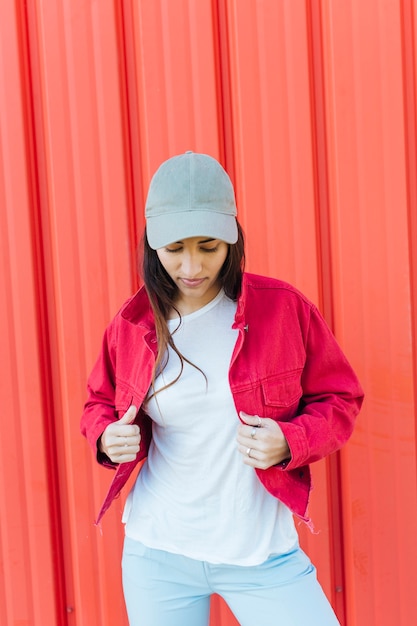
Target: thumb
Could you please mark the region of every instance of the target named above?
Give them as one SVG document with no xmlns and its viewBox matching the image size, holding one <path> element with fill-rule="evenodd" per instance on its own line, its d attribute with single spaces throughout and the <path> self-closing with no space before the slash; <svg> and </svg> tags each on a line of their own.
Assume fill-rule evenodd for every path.
<svg viewBox="0 0 417 626">
<path fill-rule="evenodd" d="M 260 418 L 256 415 L 250 415 L 242 411 L 240 411 L 239 415 L 243 422 L 251 426 L 259 426 L 260 424 Z"/>
<path fill-rule="evenodd" d="M 131 405 L 129 408 L 119 420 L 117 423 L 119 424 L 126 425 L 131 424 L 135 419 L 138 410 L 135 405 Z"/>
</svg>

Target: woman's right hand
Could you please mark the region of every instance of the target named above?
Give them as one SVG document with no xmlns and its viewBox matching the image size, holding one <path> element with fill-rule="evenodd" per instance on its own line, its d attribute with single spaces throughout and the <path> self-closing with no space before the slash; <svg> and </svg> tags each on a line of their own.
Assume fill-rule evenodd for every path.
<svg viewBox="0 0 417 626">
<path fill-rule="evenodd" d="M 119 464 L 134 461 L 139 450 L 139 446 L 141 437 L 139 426 L 132 423 L 136 416 L 138 409 L 132 404 L 124 415 L 116 422 L 109 424 L 104 431 L 98 443 L 99 450 L 107 456 L 113 462 Z"/>
</svg>

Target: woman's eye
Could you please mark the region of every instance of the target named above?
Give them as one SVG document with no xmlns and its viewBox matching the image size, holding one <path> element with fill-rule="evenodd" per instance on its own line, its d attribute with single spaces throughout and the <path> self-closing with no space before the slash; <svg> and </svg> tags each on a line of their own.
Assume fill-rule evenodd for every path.
<svg viewBox="0 0 417 626">
<path fill-rule="evenodd" d="M 183 249 L 180 247 L 178 248 L 165 248 L 166 252 L 173 253 L 179 252 Z"/>
<path fill-rule="evenodd" d="M 216 246 L 212 248 L 202 248 L 200 249 L 204 252 L 213 253 L 217 251 L 218 250 L 218 246 Z"/>
</svg>

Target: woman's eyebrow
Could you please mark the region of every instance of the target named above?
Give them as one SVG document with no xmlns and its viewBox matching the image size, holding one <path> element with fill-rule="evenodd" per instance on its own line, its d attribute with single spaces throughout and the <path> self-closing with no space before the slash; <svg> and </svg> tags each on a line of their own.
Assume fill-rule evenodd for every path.
<svg viewBox="0 0 417 626">
<path fill-rule="evenodd" d="M 206 238 L 208 239 L 203 239 L 198 241 L 199 244 L 203 244 L 211 242 L 217 240 L 214 238 Z M 174 243 L 170 245 L 178 244 L 182 244 L 185 243 L 181 240 L 173 242 Z"/>
</svg>

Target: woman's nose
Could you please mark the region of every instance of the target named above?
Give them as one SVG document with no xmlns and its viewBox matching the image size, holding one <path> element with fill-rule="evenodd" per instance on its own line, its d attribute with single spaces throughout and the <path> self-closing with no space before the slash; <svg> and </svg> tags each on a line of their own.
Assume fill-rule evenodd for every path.
<svg viewBox="0 0 417 626">
<path fill-rule="evenodd" d="M 201 262 L 198 256 L 193 253 L 185 252 L 183 256 L 182 263 L 182 270 L 185 277 L 192 278 L 198 275 L 201 270 Z"/>
</svg>

